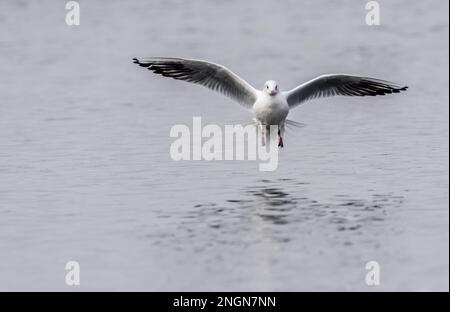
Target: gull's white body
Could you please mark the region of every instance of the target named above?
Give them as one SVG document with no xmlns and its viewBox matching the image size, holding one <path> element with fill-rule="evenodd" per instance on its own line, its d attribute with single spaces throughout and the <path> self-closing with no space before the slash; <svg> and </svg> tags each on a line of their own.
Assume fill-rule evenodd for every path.
<svg viewBox="0 0 450 312">
<path fill-rule="evenodd" d="M 286 97 L 283 93 L 279 92 L 274 95 L 270 95 L 263 91 L 259 91 L 257 99 L 252 108 L 257 124 L 261 127 L 271 125 L 278 125 L 280 130 L 280 134 L 283 135 L 285 127 L 285 121 L 289 112 L 289 106 Z"/>
<path fill-rule="evenodd" d="M 176 58 L 160 58 L 134 59 L 134 63 L 147 68 L 157 74 L 202 85 L 226 95 L 253 111 L 257 124 L 263 129 L 276 124 L 279 128 L 279 146 L 283 146 L 282 136 L 284 131 L 287 115 L 292 108 L 308 100 L 319 97 L 325 97 L 338 95 L 355 96 L 371 96 L 398 93 L 408 88 L 391 82 L 372 78 L 341 74 L 329 74 L 320 76 L 305 83 L 287 92 L 280 91 L 276 82 L 271 80 L 267 81 L 262 90 L 257 90 L 238 76 L 223 66 L 205 61 Z"/>
</svg>

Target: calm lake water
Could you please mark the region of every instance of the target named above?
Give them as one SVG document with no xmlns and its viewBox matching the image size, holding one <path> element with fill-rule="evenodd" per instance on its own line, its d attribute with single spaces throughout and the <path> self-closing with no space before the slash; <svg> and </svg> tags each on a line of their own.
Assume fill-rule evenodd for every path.
<svg viewBox="0 0 450 312">
<path fill-rule="evenodd" d="M 449 182 L 448 1 L 381 1 L 381 25 L 375 28 L 365 25 L 365 1 L 267 1 L 239 1 L 81 1 L 81 26 L 66 26 L 64 1 L 0 1 L 0 290 L 136 290 L 151 291 L 348 290 L 371 291 L 412 290 L 449 290 Z M 226 65 L 259 89 L 267 79 L 275 79 L 284 91 L 323 73 L 343 72 L 372 76 L 407 84 L 410 88 L 405 94 L 372 98 L 331 98 L 312 101 L 291 111 L 290 118 L 307 126 L 287 132 L 276 172 L 260 172 L 256 161 L 173 161 L 169 155 L 171 126 L 192 123 L 192 116 L 201 116 L 204 123 L 227 124 L 248 124 L 253 116 L 233 102 L 204 88 L 155 76 L 131 63 L 132 57 L 173 56 L 205 59 Z M 81 265 L 81 286 L 73 288 L 65 285 L 65 264 L 74 259 Z M 380 264 L 380 287 L 369 287 L 365 285 L 366 262 L 373 260 Z"/>
</svg>

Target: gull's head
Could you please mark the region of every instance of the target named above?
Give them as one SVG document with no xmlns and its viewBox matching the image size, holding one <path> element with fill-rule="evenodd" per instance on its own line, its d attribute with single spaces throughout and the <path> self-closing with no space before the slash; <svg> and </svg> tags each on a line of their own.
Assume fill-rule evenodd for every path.
<svg viewBox="0 0 450 312">
<path fill-rule="evenodd" d="M 266 82 L 264 88 L 264 92 L 265 92 L 271 96 L 273 96 L 277 94 L 279 92 L 277 83 L 275 81 L 271 80 L 270 80 Z"/>
</svg>

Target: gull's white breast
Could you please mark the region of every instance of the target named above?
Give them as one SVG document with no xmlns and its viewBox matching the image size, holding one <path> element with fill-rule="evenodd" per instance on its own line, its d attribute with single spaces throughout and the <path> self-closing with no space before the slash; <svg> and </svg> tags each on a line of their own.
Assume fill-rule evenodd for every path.
<svg viewBox="0 0 450 312">
<path fill-rule="evenodd" d="M 253 111 L 257 120 L 264 125 L 282 125 L 287 117 L 289 110 L 289 106 L 287 102 L 286 97 L 280 92 L 273 96 L 271 96 L 264 92 L 260 92 L 256 101 L 253 106 Z"/>
</svg>

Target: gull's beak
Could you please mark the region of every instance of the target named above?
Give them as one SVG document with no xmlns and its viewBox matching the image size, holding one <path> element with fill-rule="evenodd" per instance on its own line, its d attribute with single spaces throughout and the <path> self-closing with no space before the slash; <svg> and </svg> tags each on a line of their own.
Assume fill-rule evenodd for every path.
<svg viewBox="0 0 450 312">
<path fill-rule="evenodd" d="M 270 94 L 271 96 L 276 94 L 278 92 L 275 90 L 270 90 L 269 92 L 269 96 Z"/>
</svg>

